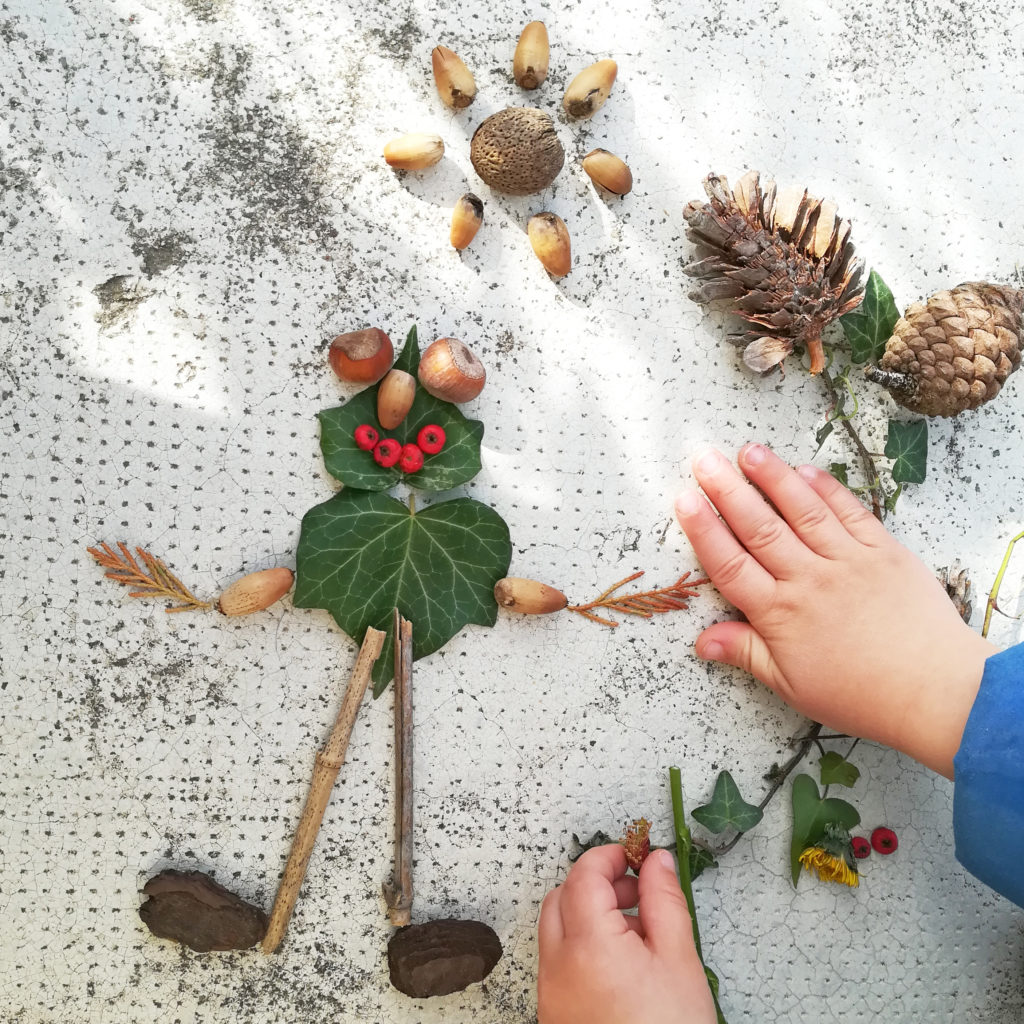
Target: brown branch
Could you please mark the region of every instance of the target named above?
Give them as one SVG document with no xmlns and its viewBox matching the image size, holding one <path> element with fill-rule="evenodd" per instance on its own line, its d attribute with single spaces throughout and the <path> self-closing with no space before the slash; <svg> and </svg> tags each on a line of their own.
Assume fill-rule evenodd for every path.
<svg viewBox="0 0 1024 1024">
<path fill-rule="evenodd" d="M 212 608 L 212 602 L 201 601 L 168 569 L 164 562 L 138 546 L 136 552 L 145 567 L 140 566 L 125 543 L 118 542 L 119 555 L 105 542 L 98 548 L 92 547 L 86 548 L 101 567 L 107 569 L 106 577 L 118 583 L 137 588 L 129 593 L 129 597 L 138 598 L 150 597 L 170 599 L 181 603 L 164 610 L 169 613 Z"/>
<path fill-rule="evenodd" d="M 619 622 L 594 614 L 593 609 L 598 608 L 609 609 L 618 613 L 650 618 L 654 615 L 687 608 L 689 599 L 698 595 L 694 588 L 709 582 L 706 577 L 687 582 L 691 572 L 685 572 L 672 586 L 629 594 L 612 596 L 617 590 L 644 575 L 643 571 L 638 571 L 614 584 L 603 592 L 594 600 L 585 604 L 569 606 L 567 610 L 611 628 L 617 627 Z"/>
</svg>

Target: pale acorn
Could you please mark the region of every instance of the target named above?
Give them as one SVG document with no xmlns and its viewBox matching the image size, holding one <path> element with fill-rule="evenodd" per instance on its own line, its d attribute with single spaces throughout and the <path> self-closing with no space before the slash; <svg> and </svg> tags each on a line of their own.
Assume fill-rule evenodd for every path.
<svg viewBox="0 0 1024 1024">
<path fill-rule="evenodd" d="M 282 566 L 251 573 L 234 582 L 220 595 L 219 608 L 222 613 L 228 616 L 238 616 L 264 610 L 281 598 L 291 589 L 294 581 L 294 573 L 289 569 Z"/>
<path fill-rule="evenodd" d="M 383 155 L 388 165 L 396 169 L 413 170 L 422 170 L 434 165 L 442 159 L 445 150 L 443 141 L 440 136 L 426 133 L 409 133 L 390 141 L 384 148 Z"/>
<path fill-rule="evenodd" d="M 572 80 L 563 97 L 563 107 L 570 116 L 577 118 L 589 118 L 602 106 L 609 96 L 617 74 L 617 63 L 613 60 L 605 59 L 587 67 Z"/>
<path fill-rule="evenodd" d="M 447 47 L 437 45 L 432 52 L 432 68 L 436 86 L 441 99 L 447 106 L 457 109 L 465 108 L 473 102 L 477 89 L 474 77 L 460 57 Z"/>
<path fill-rule="evenodd" d="M 507 577 L 498 581 L 494 588 L 495 599 L 501 607 L 524 614 L 547 614 L 563 609 L 569 604 L 566 596 L 555 588 L 533 579 L 513 577 Z"/>
</svg>

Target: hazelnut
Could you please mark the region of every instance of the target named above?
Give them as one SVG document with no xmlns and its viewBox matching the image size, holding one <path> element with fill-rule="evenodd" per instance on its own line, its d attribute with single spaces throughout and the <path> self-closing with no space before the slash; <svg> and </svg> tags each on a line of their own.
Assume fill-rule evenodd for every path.
<svg viewBox="0 0 1024 1024">
<path fill-rule="evenodd" d="M 546 25 L 540 21 L 533 21 L 525 26 L 516 47 L 513 59 L 513 75 L 516 82 L 521 88 L 529 90 L 538 88 L 547 77 L 549 65 L 549 43 Z"/>
<path fill-rule="evenodd" d="M 554 277 L 563 277 L 571 271 L 571 247 L 569 233 L 563 220 L 556 214 L 549 212 L 541 212 L 531 217 L 528 223 L 528 236 L 535 254 L 547 271 Z"/>
<path fill-rule="evenodd" d="M 475 131 L 471 144 L 471 161 L 479 176 L 495 190 L 512 195 L 527 195 L 541 191 L 554 180 L 564 163 L 564 152 L 551 119 L 546 113 L 534 108 L 508 107 L 486 118 Z"/>
<path fill-rule="evenodd" d="M 465 193 L 457 202 L 453 210 L 450 234 L 451 245 L 456 249 L 461 251 L 467 247 L 474 238 L 482 223 L 483 217 L 483 203 L 474 193 Z"/>
<path fill-rule="evenodd" d="M 449 107 L 460 109 L 469 106 L 475 97 L 477 89 L 473 75 L 463 61 L 451 50 L 442 46 L 436 46 L 432 52 L 432 66 L 435 83 L 442 101 Z"/>
<path fill-rule="evenodd" d="M 370 328 L 339 335 L 332 340 L 329 352 L 329 361 L 334 371 L 341 380 L 352 383 L 373 384 L 380 380 L 390 368 L 394 357 L 394 350 L 388 335 L 378 328 Z"/>
<path fill-rule="evenodd" d="M 440 400 L 456 403 L 471 401 L 482 391 L 486 378 L 484 366 L 465 344 L 454 338 L 440 338 L 431 344 L 421 355 L 418 373 L 419 381 L 427 392 Z"/>
<path fill-rule="evenodd" d="M 572 80 L 564 95 L 563 107 L 570 116 L 577 118 L 587 118 L 593 115 L 604 103 L 608 97 L 617 74 L 617 65 L 614 60 L 604 59 L 586 68 Z"/>
<path fill-rule="evenodd" d="M 415 397 L 416 380 L 410 373 L 397 369 L 391 369 L 380 383 L 377 396 L 377 414 L 380 425 L 386 430 L 392 430 L 404 420 L 412 405 Z"/>
</svg>

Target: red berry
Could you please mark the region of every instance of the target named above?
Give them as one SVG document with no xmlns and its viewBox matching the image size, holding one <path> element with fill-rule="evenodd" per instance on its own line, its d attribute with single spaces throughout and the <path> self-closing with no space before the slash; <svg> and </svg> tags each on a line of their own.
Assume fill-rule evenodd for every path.
<svg viewBox="0 0 1024 1024">
<path fill-rule="evenodd" d="M 357 447 L 362 450 L 367 451 L 372 451 L 376 445 L 379 439 L 379 435 L 376 429 L 368 424 L 362 424 L 354 431 L 354 439 Z"/>
<path fill-rule="evenodd" d="M 418 432 L 417 443 L 420 449 L 426 454 L 433 455 L 441 451 L 446 441 L 446 434 L 442 427 L 435 425 L 427 425 Z"/>
<path fill-rule="evenodd" d="M 377 443 L 373 449 L 373 456 L 375 461 L 383 467 L 388 468 L 393 467 L 400 459 L 402 452 L 402 447 L 397 440 L 386 438 Z"/>
<path fill-rule="evenodd" d="M 400 453 L 399 464 L 400 468 L 406 473 L 414 473 L 423 467 L 424 459 L 423 451 L 415 444 L 410 443 L 403 446 Z"/>
<path fill-rule="evenodd" d="M 859 836 L 854 836 L 851 840 L 854 858 L 859 859 L 863 859 L 869 856 L 871 851 L 871 845 L 865 837 Z"/>
<path fill-rule="evenodd" d="M 871 833 L 871 845 L 875 851 L 880 854 L 887 855 L 892 853 L 898 848 L 898 839 L 896 833 L 891 829 L 887 827 L 878 827 Z"/>
</svg>

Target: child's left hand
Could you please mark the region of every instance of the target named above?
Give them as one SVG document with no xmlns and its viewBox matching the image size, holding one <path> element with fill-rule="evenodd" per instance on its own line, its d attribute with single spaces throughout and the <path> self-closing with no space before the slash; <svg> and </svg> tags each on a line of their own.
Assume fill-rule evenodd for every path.
<svg viewBox="0 0 1024 1024">
<path fill-rule="evenodd" d="M 706 976 L 695 949 L 690 916 L 670 852 L 654 850 L 641 867 L 639 879 L 627 875 L 626 857 L 621 845 L 613 844 L 588 850 L 572 867 L 564 883 L 545 897 L 539 921 L 538 1015 L 540 1024 L 616 1024 L 641 1018 L 648 1024 L 715 1024 L 716 1015 Z M 621 911 L 638 906 L 638 916 L 627 916 Z"/>
</svg>

